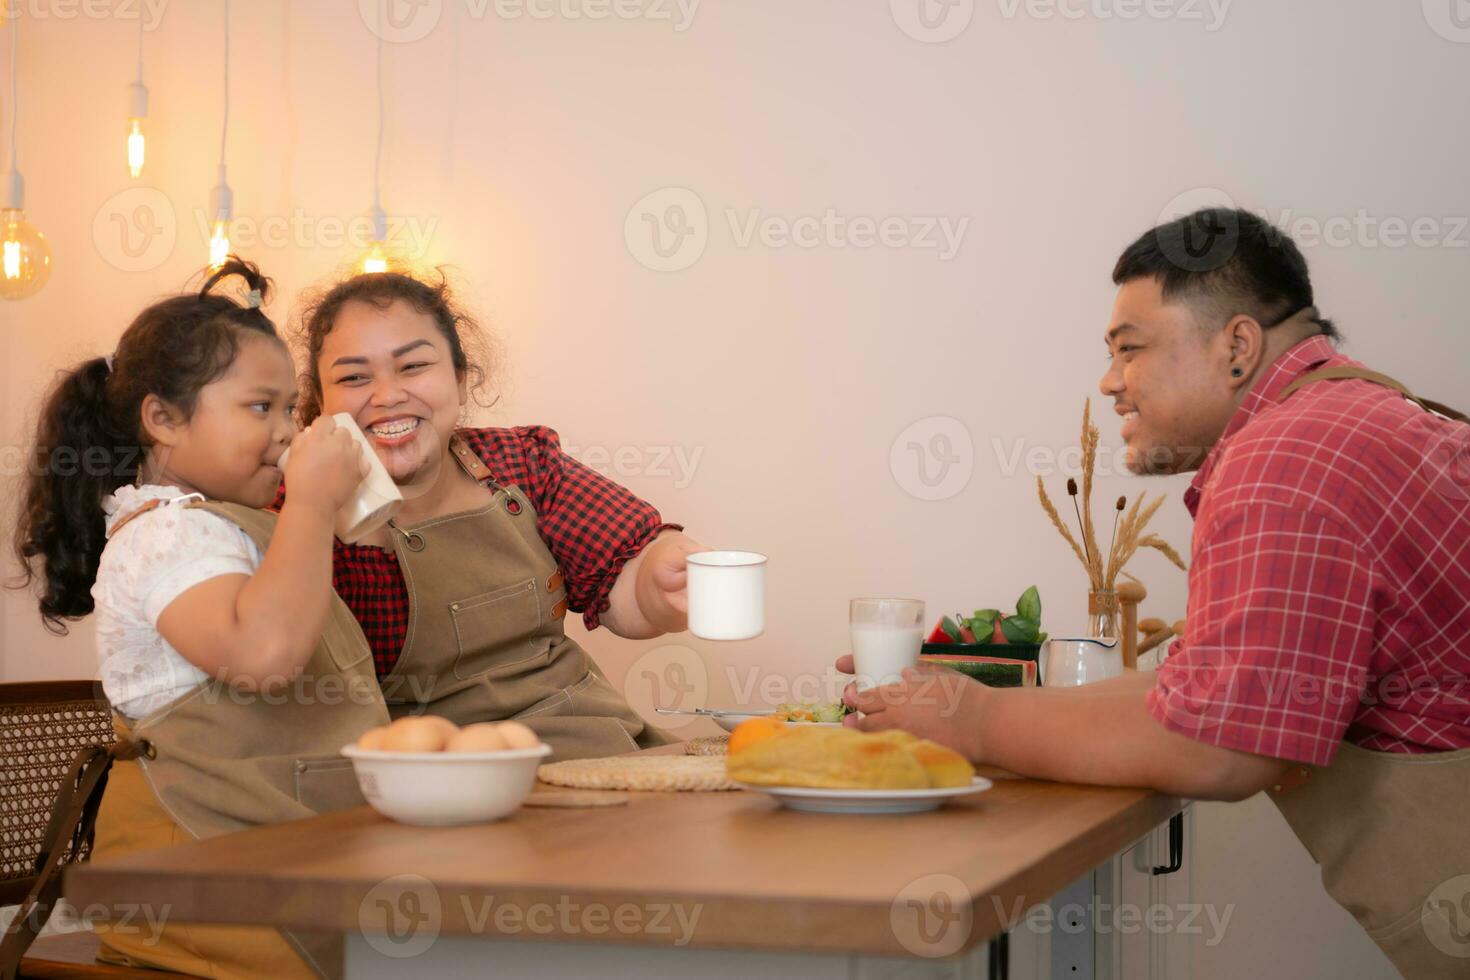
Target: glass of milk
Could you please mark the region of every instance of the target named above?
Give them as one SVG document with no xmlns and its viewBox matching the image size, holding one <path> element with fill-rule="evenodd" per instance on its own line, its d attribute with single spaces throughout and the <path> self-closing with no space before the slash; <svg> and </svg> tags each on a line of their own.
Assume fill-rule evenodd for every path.
<svg viewBox="0 0 1470 980">
<path fill-rule="evenodd" d="M 901 681 L 902 669 L 917 664 L 922 645 L 925 606 L 922 600 L 899 598 L 857 598 L 850 601 L 850 628 L 857 688 L 861 690 Z"/>
</svg>

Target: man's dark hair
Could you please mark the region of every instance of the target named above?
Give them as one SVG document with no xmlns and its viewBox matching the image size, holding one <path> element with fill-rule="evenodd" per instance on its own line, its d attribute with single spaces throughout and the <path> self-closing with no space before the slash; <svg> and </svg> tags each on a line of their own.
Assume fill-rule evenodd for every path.
<svg viewBox="0 0 1470 980">
<path fill-rule="evenodd" d="M 1202 321 L 1221 325 L 1237 314 L 1247 314 L 1269 329 L 1302 310 L 1315 307 L 1306 260 L 1288 234 L 1257 216 L 1240 209 L 1210 208 L 1195 212 L 1147 231 L 1121 254 L 1112 273 L 1116 285 L 1147 277 L 1159 279 L 1164 300 L 1183 299 L 1202 314 Z M 1314 315 L 1313 321 L 1328 339 L 1340 341 L 1340 334 L 1330 320 Z"/>
</svg>

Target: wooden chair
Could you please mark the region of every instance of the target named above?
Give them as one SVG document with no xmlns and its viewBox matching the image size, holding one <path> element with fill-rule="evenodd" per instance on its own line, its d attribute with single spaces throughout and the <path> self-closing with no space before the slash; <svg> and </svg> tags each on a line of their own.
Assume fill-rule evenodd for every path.
<svg viewBox="0 0 1470 980">
<path fill-rule="evenodd" d="M 111 744 L 115 739 L 109 705 L 97 681 L 75 680 L 0 684 L 0 906 L 23 903 L 36 879 L 35 865 L 57 791 L 81 748 L 94 744 Z M 87 978 L 156 978 L 170 975 L 164 972 L 115 967 L 94 962 L 99 940 L 89 931 L 46 936 L 36 941 L 20 964 L 20 977 L 50 980 L 83 980 Z M 87 859 L 90 841 L 67 852 L 67 864 Z"/>
</svg>

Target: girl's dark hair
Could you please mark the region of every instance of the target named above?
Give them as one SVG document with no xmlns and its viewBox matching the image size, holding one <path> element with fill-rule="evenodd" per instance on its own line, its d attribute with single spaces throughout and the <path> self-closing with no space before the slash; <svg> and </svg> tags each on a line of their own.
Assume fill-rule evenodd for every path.
<svg viewBox="0 0 1470 980">
<path fill-rule="evenodd" d="M 300 379 L 299 422 L 307 426 L 321 414 L 323 390 L 318 363 L 325 338 L 332 330 L 343 306 L 350 302 L 362 302 L 385 310 L 396 301 L 404 301 L 418 313 L 429 315 L 448 345 L 456 373 L 469 379 L 471 389 L 476 391 L 484 385 L 486 378 L 484 364 L 489 360 L 490 346 L 479 326 L 458 304 L 442 271 L 437 282 L 430 283 L 405 273 L 392 271 L 356 275 L 336 283 L 309 302 L 293 335 L 293 339 L 305 355 L 305 369 Z"/>
<path fill-rule="evenodd" d="M 23 575 L 11 588 L 27 588 L 39 578 L 40 614 L 49 631 L 65 635 L 64 619 L 78 619 L 93 611 L 92 589 L 105 542 L 104 496 L 137 480 L 150 442 L 141 423 L 141 405 L 150 393 L 191 418 L 201 389 L 225 374 L 246 339 L 261 336 L 280 341 L 273 323 L 259 306 L 247 306 L 213 289 L 221 281 L 238 276 L 264 303 L 272 286 L 255 265 L 233 256 L 209 276 L 198 293 L 167 298 L 144 309 L 123 333 L 109 368 L 108 358 L 95 357 L 62 374 L 44 402 L 24 489 L 14 542 Z"/>
</svg>

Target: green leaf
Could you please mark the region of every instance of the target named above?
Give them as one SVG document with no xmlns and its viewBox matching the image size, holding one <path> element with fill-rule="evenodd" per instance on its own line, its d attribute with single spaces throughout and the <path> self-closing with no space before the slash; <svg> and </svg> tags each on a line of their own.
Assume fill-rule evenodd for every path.
<svg viewBox="0 0 1470 980">
<path fill-rule="evenodd" d="M 980 642 L 987 642 L 994 628 L 994 623 L 1000 612 L 994 610 L 978 610 L 974 616 L 964 621 Z"/>
<path fill-rule="evenodd" d="M 1014 616 L 1001 621 L 1001 629 L 1009 643 L 1034 643 L 1040 626 L 1034 621 L 1022 616 Z"/>
<path fill-rule="evenodd" d="M 1041 618 L 1041 603 L 1037 587 L 1033 585 L 1024 592 L 1017 603 L 1017 615 L 1038 624 Z"/>
<path fill-rule="evenodd" d="M 954 642 L 960 642 L 960 627 L 951 617 L 945 616 L 941 621 L 940 626 L 943 632 Z"/>
</svg>

